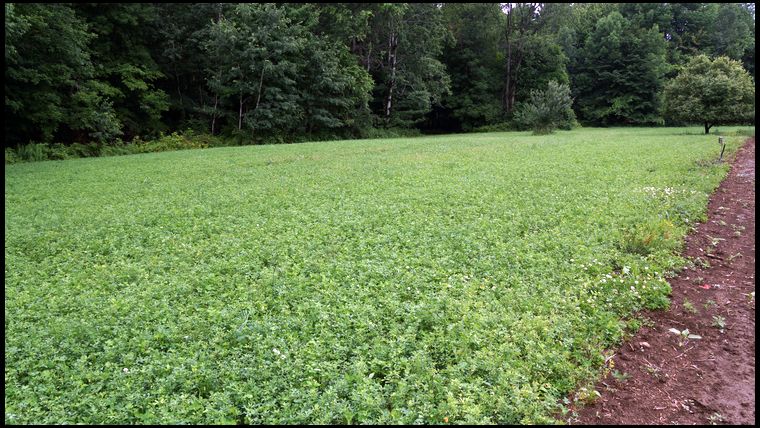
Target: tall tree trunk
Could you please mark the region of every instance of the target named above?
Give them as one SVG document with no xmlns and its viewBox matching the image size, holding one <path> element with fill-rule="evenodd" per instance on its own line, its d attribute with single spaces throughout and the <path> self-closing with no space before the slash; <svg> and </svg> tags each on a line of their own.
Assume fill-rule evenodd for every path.
<svg viewBox="0 0 760 428">
<path fill-rule="evenodd" d="M 366 58 L 366 68 L 368 73 L 370 72 L 371 64 L 371 58 L 372 46 L 372 42 L 370 41 L 369 43 L 368 50 Z"/>
<path fill-rule="evenodd" d="M 512 85 L 509 96 L 509 102 L 508 104 L 510 113 L 514 107 L 518 84 L 518 80 L 519 70 L 522 64 L 522 57 L 523 57 L 520 53 L 522 48 L 518 47 L 518 51 L 515 56 L 516 63 L 513 71 L 514 77 L 510 80 L 512 81 Z"/>
<path fill-rule="evenodd" d="M 181 117 L 183 121 L 185 118 L 185 112 L 183 94 L 182 96 L 180 81 L 176 66 L 174 67 L 177 86 L 177 90 L 179 97 L 180 104 L 181 110 Z"/>
<path fill-rule="evenodd" d="M 214 101 L 214 110 L 212 114 L 211 131 L 212 136 L 214 135 L 215 131 L 215 122 L 217 115 L 218 98 L 218 94 L 215 94 Z"/>
<path fill-rule="evenodd" d="M 502 103 L 503 111 L 507 114 L 511 113 L 514 107 L 515 103 L 518 84 L 518 76 L 521 65 L 525 55 L 525 44 L 528 36 L 536 33 L 538 29 L 535 25 L 531 25 L 532 20 L 536 18 L 536 11 L 541 9 L 540 3 L 513 3 L 507 5 L 504 10 L 507 16 L 506 29 L 505 33 L 506 41 L 506 71 L 504 81 L 504 91 L 502 95 Z"/>
<path fill-rule="evenodd" d="M 511 105 L 512 95 L 511 91 L 513 85 L 511 77 L 511 61 L 508 56 L 506 70 L 506 75 L 504 81 L 504 90 L 502 96 L 502 107 L 504 112 L 508 114 L 511 110 Z"/>
<path fill-rule="evenodd" d="M 243 105 L 243 95 L 241 90 L 239 97 L 239 117 L 238 130 L 240 131 L 242 128 Z"/>
<path fill-rule="evenodd" d="M 709 134 L 709 130 L 712 126 L 713 125 L 708 125 L 708 122 L 704 122 L 704 124 L 705 134 Z"/>
<path fill-rule="evenodd" d="M 512 84 L 511 80 L 512 50 L 512 44 L 510 38 L 511 30 L 512 13 L 510 9 L 507 14 L 506 43 L 507 54 L 506 57 L 506 69 L 504 85 L 504 92 L 502 96 L 502 105 L 504 112 L 508 114 L 511 110 L 510 101 L 511 88 Z"/>
<path fill-rule="evenodd" d="M 258 109 L 261 97 L 262 92 L 263 80 L 264 75 L 265 65 L 262 65 L 262 69 L 260 78 L 260 82 L 258 90 L 257 98 L 255 108 L 254 110 Z"/>
<path fill-rule="evenodd" d="M 389 38 L 389 44 L 388 59 L 391 70 L 391 75 L 388 84 L 388 92 L 385 104 L 385 119 L 387 124 L 390 121 L 390 117 L 392 109 L 392 104 L 393 94 L 396 82 L 395 78 L 396 72 L 397 59 L 398 37 L 395 31 L 391 31 Z"/>
</svg>

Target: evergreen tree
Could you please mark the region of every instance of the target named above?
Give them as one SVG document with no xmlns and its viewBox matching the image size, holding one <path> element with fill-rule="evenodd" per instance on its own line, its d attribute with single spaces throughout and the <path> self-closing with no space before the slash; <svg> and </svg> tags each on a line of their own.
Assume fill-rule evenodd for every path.
<svg viewBox="0 0 760 428">
<path fill-rule="evenodd" d="M 660 111 L 661 105 L 660 95 L 668 65 L 665 59 L 665 41 L 661 36 L 656 25 L 648 29 L 637 27 L 619 13 L 615 11 L 598 21 L 592 33 L 588 36 L 582 51 L 576 77 L 577 103 L 581 119 L 590 123 L 605 126 L 614 124 L 643 125 L 657 124 L 662 122 Z"/>
</svg>

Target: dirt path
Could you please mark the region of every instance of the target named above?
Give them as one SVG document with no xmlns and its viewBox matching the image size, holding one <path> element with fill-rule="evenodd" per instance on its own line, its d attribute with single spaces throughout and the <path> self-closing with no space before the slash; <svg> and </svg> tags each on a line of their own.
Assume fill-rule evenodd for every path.
<svg viewBox="0 0 760 428">
<path fill-rule="evenodd" d="M 695 265 L 670 281 L 673 289 L 671 308 L 666 311 L 642 313 L 651 321 L 617 351 L 613 359 L 618 376 L 610 375 L 595 387 L 602 395 L 595 403 L 579 410 L 577 418 L 564 419 L 570 424 L 755 424 L 755 309 L 754 292 L 755 260 L 755 143 L 753 137 L 738 151 L 729 174 L 712 196 L 708 206 L 708 222 L 699 225 L 686 239 L 686 255 L 696 261 Z M 700 335 L 702 339 L 692 339 L 680 346 L 678 336 L 669 331 L 670 327 Z M 723 333 L 719 327 L 721 320 L 714 317 L 722 317 Z"/>
</svg>

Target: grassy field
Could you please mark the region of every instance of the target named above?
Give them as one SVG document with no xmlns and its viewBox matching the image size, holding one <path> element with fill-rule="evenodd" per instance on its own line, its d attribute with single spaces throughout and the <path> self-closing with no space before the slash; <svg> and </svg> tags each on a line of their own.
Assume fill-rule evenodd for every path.
<svg viewBox="0 0 760 428">
<path fill-rule="evenodd" d="M 716 135 L 701 136 L 699 128 L 615 128 L 570 130 L 545 137 L 523 133 L 497 133 L 211 149 L 10 165 L 5 168 L 5 423 L 547 423 L 566 394 L 589 384 L 600 371 L 606 350 L 637 324 L 632 311 L 667 305 L 667 276 L 684 263 L 676 254 L 691 224 L 703 218 L 708 196 L 729 168 L 713 163 L 720 151 Z M 745 137 L 729 135 L 727 152 L 735 151 Z M 720 128 L 727 135 L 740 128 Z"/>
</svg>

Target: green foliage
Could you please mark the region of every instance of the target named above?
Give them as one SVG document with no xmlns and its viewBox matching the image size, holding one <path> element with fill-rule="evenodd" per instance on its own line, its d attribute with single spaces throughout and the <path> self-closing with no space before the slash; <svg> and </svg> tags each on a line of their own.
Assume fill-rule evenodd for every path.
<svg viewBox="0 0 760 428">
<path fill-rule="evenodd" d="M 73 105 L 77 103 L 92 111 L 98 108 L 100 112 L 108 114 L 107 105 L 94 105 L 81 95 L 90 86 L 94 71 L 88 48 L 92 36 L 87 30 L 87 24 L 76 15 L 70 6 L 62 4 L 23 4 L 6 5 L 6 33 L 5 132 L 6 142 L 16 145 L 25 144 L 32 140 L 48 142 L 63 128 L 91 130 L 90 124 L 82 122 L 79 116 L 73 113 Z"/>
<path fill-rule="evenodd" d="M 682 3 L 623 4 L 609 3 L 541 3 L 468 4 L 398 3 L 242 4 L 228 3 L 60 3 L 54 4 L 10 3 L 5 5 L 6 101 L 5 141 L 14 148 L 32 141 L 88 144 L 100 148 L 133 138 L 156 139 L 159 135 L 187 129 L 249 144 L 360 137 L 378 128 L 415 129 L 435 133 L 495 129 L 513 120 L 517 106 L 553 80 L 570 86 L 579 120 L 595 125 L 662 124 L 661 99 L 664 76 L 671 78 L 696 55 L 725 56 L 737 61 L 754 77 L 754 4 Z"/>
<path fill-rule="evenodd" d="M 91 82 L 88 86 L 77 92 L 73 98 L 71 117 L 76 125 L 70 127 L 75 131 L 88 132 L 89 137 L 95 142 L 102 143 L 113 141 L 123 134 L 122 129 L 122 124 L 113 108 L 113 103 L 107 100 L 100 92 L 103 88 L 96 83 Z"/>
<path fill-rule="evenodd" d="M 725 318 L 721 316 L 714 316 L 712 317 L 713 321 L 712 326 L 718 328 L 722 334 L 726 326 L 725 322 Z"/>
<path fill-rule="evenodd" d="M 526 54 L 518 74 L 519 86 L 516 96 L 516 102 L 527 101 L 531 96 L 533 90 L 542 90 L 553 81 L 560 84 L 569 85 L 569 79 L 566 66 L 567 59 L 560 46 L 554 39 L 554 35 L 539 35 L 527 39 L 525 44 Z"/>
<path fill-rule="evenodd" d="M 541 91 L 537 90 L 532 91 L 530 99 L 519 107 L 515 115 L 515 122 L 520 125 L 533 130 L 534 135 L 551 134 L 556 128 L 571 129 L 575 121 L 575 115 L 572 109 L 572 100 L 569 87 L 565 84 L 560 84 L 555 81 L 550 81 L 546 89 Z"/>
<path fill-rule="evenodd" d="M 315 131 L 323 131 L 344 128 L 355 130 L 362 126 L 361 117 L 368 113 L 368 104 L 373 83 L 370 75 L 356 63 L 355 59 L 344 46 L 325 38 L 312 38 L 306 49 L 307 57 L 302 72 L 302 85 L 301 104 L 305 111 L 304 123 L 299 131 L 311 136 Z"/>
<path fill-rule="evenodd" d="M 638 224 L 632 228 L 624 231 L 621 244 L 620 249 L 625 252 L 646 256 L 654 252 L 663 250 L 670 251 L 677 249 L 681 245 L 678 239 L 679 234 L 675 233 L 675 227 L 673 223 L 667 220 L 662 219 L 660 220 L 655 220 L 642 224 Z"/>
<path fill-rule="evenodd" d="M 560 398 L 592 380 L 605 361 L 601 350 L 616 346 L 633 311 L 667 300 L 669 288 L 662 274 L 683 262 L 674 255 L 657 250 L 646 256 L 619 251 L 617 231 L 624 226 L 656 222 L 671 206 L 686 204 L 688 213 L 699 213 L 728 169 L 724 164 L 689 174 L 696 161 L 715 157 L 715 141 L 693 129 L 582 129 L 547 137 L 512 132 L 293 145 L 235 147 L 9 165 L 5 168 L 5 423 L 166 424 L 390 424 L 435 423 L 527 424 L 550 423 Z M 651 186 L 678 189 L 666 205 L 641 189 Z M 672 240 L 683 239 L 685 221 L 677 217 Z M 177 147 L 186 136 L 166 135 L 161 144 Z M 728 137 L 728 152 L 734 152 L 743 137 Z"/>
<path fill-rule="evenodd" d="M 693 314 L 694 314 L 698 313 L 697 309 L 694 306 L 688 299 L 684 299 L 683 303 L 682 304 L 685 310 Z"/>
<path fill-rule="evenodd" d="M 6 113 L 13 127 L 6 126 L 6 137 L 16 144 L 25 144 L 31 139 L 47 142 L 58 140 L 101 143 L 114 140 L 125 133 L 129 136 L 158 129 L 162 112 L 167 108 L 166 94 L 152 86 L 152 82 L 163 76 L 157 69 L 145 47 L 148 43 L 145 28 L 151 18 L 151 7 L 147 5 L 91 5 L 77 4 L 11 4 L 6 21 L 6 53 L 9 60 L 6 66 Z"/>
<path fill-rule="evenodd" d="M 717 15 L 713 23 L 710 42 L 711 48 L 710 54 L 714 57 L 725 56 L 738 61 L 741 61 L 749 51 L 754 51 L 755 38 L 754 35 L 754 12 L 749 11 L 746 4 L 728 3 L 718 5 Z M 751 67 L 754 71 L 754 62 Z"/>
<path fill-rule="evenodd" d="M 444 24 L 443 13 L 437 4 L 430 3 L 387 3 L 363 5 L 370 11 L 369 30 L 365 39 L 358 42 L 355 52 L 360 58 L 365 55 L 364 63 L 374 82 L 370 107 L 375 117 L 373 125 L 377 127 L 411 127 L 421 122 L 434 106 L 439 105 L 445 96 L 450 93 L 451 82 L 445 66 L 439 58 L 446 43 L 450 42 L 450 33 Z"/>
<path fill-rule="evenodd" d="M 369 128 L 362 130 L 361 138 L 372 139 L 379 139 L 413 137 L 421 136 L 420 131 L 416 129 L 400 128 Z"/>
<path fill-rule="evenodd" d="M 473 132 L 503 132 L 519 130 L 520 126 L 513 121 L 503 121 L 505 122 L 496 123 L 475 128 Z"/>
<path fill-rule="evenodd" d="M 29 29 L 31 24 L 27 18 L 17 13 L 15 9 L 15 5 L 11 3 L 7 3 L 4 5 L 5 9 L 5 55 L 6 61 L 18 61 L 18 52 L 16 46 L 20 39 Z"/>
<path fill-rule="evenodd" d="M 91 144 L 73 143 L 69 145 L 58 143 L 52 144 L 32 143 L 15 148 L 6 148 L 6 165 L 23 161 L 30 162 L 48 160 L 61 160 L 77 158 L 110 156 L 192 149 L 196 149 L 234 145 L 233 141 L 204 134 L 198 135 L 189 130 L 181 134 L 176 132 L 169 135 L 160 135 L 158 139 L 145 141 L 137 137 L 130 143 L 125 143 L 120 140 L 111 143 Z"/>
<path fill-rule="evenodd" d="M 443 61 L 451 78 L 451 93 L 443 98 L 443 105 L 447 114 L 437 125 L 448 130 L 471 130 L 477 127 L 496 122 L 501 116 L 500 92 L 503 68 L 503 56 L 501 52 L 502 27 L 503 15 L 498 4 L 472 3 L 445 3 L 442 9 L 446 24 L 451 30 L 455 43 L 445 46 L 443 52 Z M 454 127 L 449 122 L 456 119 L 458 126 Z"/>
<path fill-rule="evenodd" d="M 188 138 L 175 132 L 167 136 L 162 135 L 157 140 L 146 142 L 139 141 L 132 144 L 136 146 L 135 151 L 139 153 L 156 152 L 190 149 L 207 148 L 206 144 L 196 140 Z"/>
<path fill-rule="evenodd" d="M 19 147 L 16 152 L 18 158 L 24 161 L 32 162 L 37 161 L 47 160 L 49 151 L 47 145 L 40 143 L 35 143 L 33 142 L 26 145 Z"/>
<path fill-rule="evenodd" d="M 5 151 L 5 164 L 11 164 L 16 163 L 21 161 L 17 153 L 17 151 L 12 148 L 6 146 Z"/>
<path fill-rule="evenodd" d="M 164 76 L 152 56 L 149 47 L 153 41 L 154 27 L 161 24 L 154 5 L 143 3 L 110 3 L 100 4 L 74 3 L 73 7 L 79 18 L 88 23 L 88 31 L 94 36 L 89 47 L 95 68 L 94 77 L 97 82 L 94 92 L 105 100 L 95 103 L 96 110 L 89 119 L 100 124 L 102 131 L 92 136 L 96 141 L 113 141 L 115 135 L 123 134 L 128 140 L 137 135 L 157 135 L 162 128 L 161 116 L 169 107 L 168 95 L 154 84 Z M 112 117 L 102 117 L 99 113 L 104 105 L 113 106 Z"/>
<path fill-rule="evenodd" d="M 209 86 L 222 105 L 237 110 L 234 116 L 228 113 L 227 122 L 234 126 L 236 138 L 242 141 L 249 140 L 259 142 L 287 139 L 290 135 L 341 128 L 357 127 L 356 118 L 366 111 L 372 82 L 368 74 L 356 64 L 345 46 L 325 37 L 318 37 L 309 31 L 315 25 L 313 5 L 298 7 L 267 4 L 242 4 L 234 7 L 230 14 L 213 23 L 203 46 L 211 61 L 207 67 Z"/>
<path fill-rule="evenodd" d="M 703 54 L 692 59 L 686 67 L 672 80 L 667 84 L 664 92 L 667 117 L 672 120 L 690 123 L 703 123 L 706 134 L 714 124 L 722 124 L 754 122 L 754 102 L 755 90 L 752 78 L 739 62 L 725 57 L 720 57 L 712 60 Z"/>
<path fill-rule="evenodd" d="M 665 55 L 666 44 L 656 25 L 649 28 L 639 27 L 625 18 L 619 12 L 615 11 L 598 20 L 594 29 L 587 37 L 581 56 L 575 81 L 576 101 L 581 120 L 598 125 L 626 124 L 631 125 L 662 124 L 660 95 L 664 82 L 664 77 L 668 67 Z"/>
</svg>

